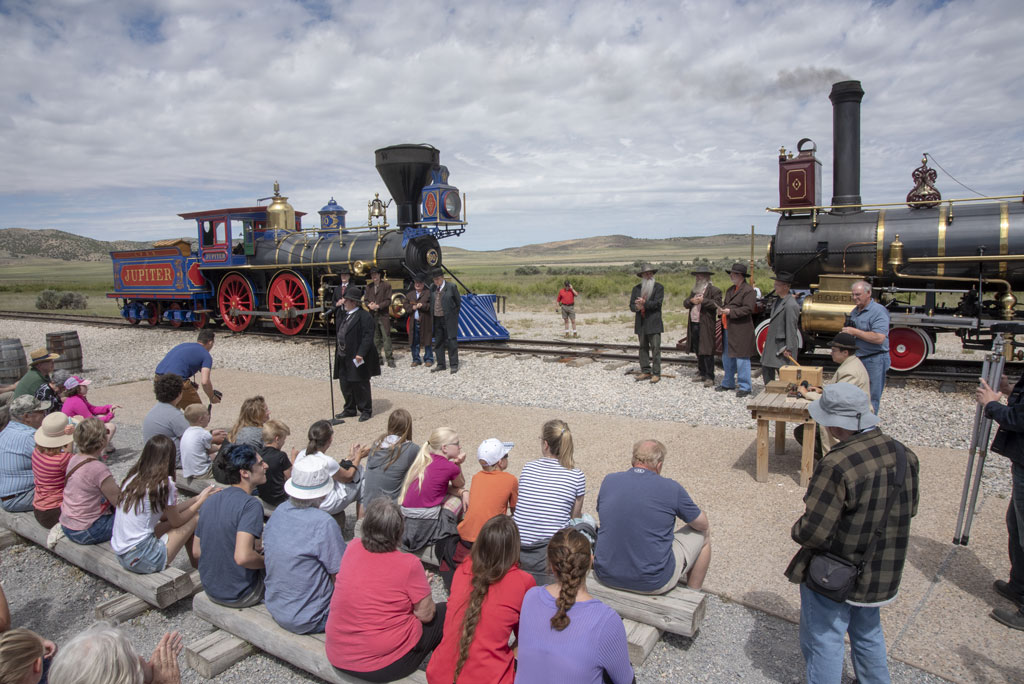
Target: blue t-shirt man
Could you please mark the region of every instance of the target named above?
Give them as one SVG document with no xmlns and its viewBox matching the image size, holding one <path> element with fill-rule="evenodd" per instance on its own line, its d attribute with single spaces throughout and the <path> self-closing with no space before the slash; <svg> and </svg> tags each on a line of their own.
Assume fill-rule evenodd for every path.
<svg viewBox="0 0 1024 684">
<path fill-rule="evenodd" d="M 260 501 L 237 486 L 228 486 L 208 499 L 202 506 L 195 534 L 200 546 L 199 568 L 201 581 L 208 596 L 216 602 L 224 604 L 236 603 L 257 591 L 262 594 L 263 580 L 263 571 L 241 567 L 235 561 L 236 536 L 238 532 L 246 532 L 259 539 L 263 533 L 263 509 Z"/>
<path fill-rule="evenodd" d="M 157 375 L 172 374 L 188 379 L 204 368 L 212 369 L 213 360 L 211 354 L 205 346 L 197 342 L 181 343 L 171 349 L 157 366 L 155 371 Z"/>
<path fill-rule="evenodd" d="M 266 587 L 265 602 L 268 610 L 276 622 L 289 631 L 297 634 L 318 633 L 325 630 L 334 587 L 332 577 L 338 573 L 341 560 L 346 548 L 339 526 L 329 514 L 316 507 L 296 508 L 290 500 L 279 505 L 267 522 L 264 537 L 264 547 L 266 567 Z"/>
<path fill-rule="evenodd" d="M 641 592 L 655 592 L 666 585 L 676 572 L 673 547 L 677 517 L 688 523 L 696 521 L 702 514 L 685 489 L 674 480 L 663 477 L 652 469 L 636 465 L 625 471 L 607 475 L 601 485 L 597 505 L 600 522 L 595 550 L 594 573 L 600 581 L 609 586 Z"/>
<path fill-rule="evenodd" d="M 841 332 L 849 333 L 856 338 L 856 356 L 860 359 L 868 373 L 870 382 L 870 396 L 873 412 L 878 415 L 881 396 L 885 385 L 886 373 L 891 364 L 888 339 L 890 319 L 887 309 L 872 298 L 870 286 L 861 280 L 851 286 L 851 293 L 856 305 L 849 315 L 850 325 L 843 327 Z M 871 341 L 865 338 L 869 336 L 874 337 L 881 335 L 880 341 Z"/>
</svg>

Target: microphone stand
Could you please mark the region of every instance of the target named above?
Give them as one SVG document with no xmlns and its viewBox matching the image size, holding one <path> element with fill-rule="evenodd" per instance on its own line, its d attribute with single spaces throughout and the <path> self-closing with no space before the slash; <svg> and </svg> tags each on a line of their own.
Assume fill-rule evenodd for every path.
<svg viewBox="0 0 1024 684">
<path fill-rule="evenodd" d="M 336 311 L 333 311 L 328 314 L 326 322 L 326 328 L 328 336 L 332 339 L 332 343 L 327 345 L 329 356 L 329 379 L 331 399 L 331 412 L 328 421 L 332 426 L 345 423 L 344 419 L 338 418 L 335 409 L 335 403 L 333 387 L 334 361 L 336 357 L 337 342 L 336 335 L 331 335 L 331 321 L 334 320 L 336 326 Z"/>
</svg>

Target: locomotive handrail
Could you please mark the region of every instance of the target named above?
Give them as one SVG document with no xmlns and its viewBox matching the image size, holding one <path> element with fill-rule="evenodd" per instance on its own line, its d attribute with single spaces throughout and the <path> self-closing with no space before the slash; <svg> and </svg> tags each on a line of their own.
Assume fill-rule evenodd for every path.
<svg viewBox="0 0 1024 684">
<path fill-rule="evenodd" d="M 877 208 L 913 205 L 936 205 L 935 200 L 925 200 L 921 201 L 909 201 L 868 204 L 854 204 L 807 206 L 793 207 L 766 207 L 766 211 L 777 213 L 784 213 L 797 211 L 860 208 Z M 943 200 L 939 203 L 947 203 L 952 204 L 957 203 L 1017 199 L 1024 201 L 1024 194 L 971 198 L 960 198 Z"/>
</svg>

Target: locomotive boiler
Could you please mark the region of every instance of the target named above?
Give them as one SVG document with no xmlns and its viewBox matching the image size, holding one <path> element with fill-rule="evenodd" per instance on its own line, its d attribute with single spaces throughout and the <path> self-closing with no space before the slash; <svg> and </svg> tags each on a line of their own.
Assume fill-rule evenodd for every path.
<svg viewBox="0 0 1024 684">
<path fill-rule="evenodd" d="M 355 283 L 364 280 L 371 267 L 380 268 L 395 290 L 390 313 L 397 321 L 405 315 L 404 293 L 414 275 L 443 267 L 440 239 L 465 232 L 464 201 L 457 188 L 448 183 L 448 169 L 440 164 L 439 150 L 429 145 L 396 145 L 375 150 L 376 167 L 392 198 L 387 204 L 377 196 L 368 203 L 366 226 L 346 227 L 346 211 L 333 198 L 319 211 L 320 225 L 308 230 L 302 227 L 303 212 L 295 212 L 275 183 L 270 205 L 219 209 L 179 214 L 182 219 L 195 222 L 199 244 L 194 251 L 188 241 L 182 239 L 157 242 L 152 249 L 112 253 L 115 291 L 108 295 L 122 300 L 122 315 L 132 323 L 146 320 L 155 325 L 163 321 L 178 326 L 188 323 L 199 328 L 217 321 L 236 333 L 247 330 L 258 321 L 269 319 L 281 334 L 297 335 L 324 321 L 333 304 L 333 291 L 341 272 L 351 272 Z M 466 295 L 460 315 L 460 337 L 464 339 L 508 339 L 508 333 L 496 320 L 493 295 Z M 387 208 L 393 200 L 397 209 L 397 228 L 387 224 Z"/>
<path fill-rule="evenodd" d="M 860 194 L 860 106 L 864 93 L 858 80 L 835 83 L 830 94 L 833 105 L 833 196 L 830 206 L 821 203 L 820 166 L 814 143 L 806 138 L 798 142 L 796 155 L 779 150 L 779 207 L 769 209 L 780 214 L 776 232 L 769 246 L 768 261 L 776 272 L 793 273 L 796 288 L 809 288 L 812 293 L 802 303 L 801 326 L 806 348 L 823 344 L 842 327 L 853 306 L 849 291 L 854 282 L 863 278 L 872 284 L 875 295 L 891 312 L 890 349 L 893 370 L 907 371 L 919 365 L 933 350 L 936 333 L 953 331 L 967 347 L 989 348 L 992 324 L 1021 318 L 1014 291 L 1024 287 L 1024 204 L 1022 195 L 944 201 L 935 186 L 936 175 L 924 159 L 912 175 L 916 184 L 902 204 L 863 204 Z M 760 349 L 768 326 L 762 325 L 758 339 Z"/>
</svg>

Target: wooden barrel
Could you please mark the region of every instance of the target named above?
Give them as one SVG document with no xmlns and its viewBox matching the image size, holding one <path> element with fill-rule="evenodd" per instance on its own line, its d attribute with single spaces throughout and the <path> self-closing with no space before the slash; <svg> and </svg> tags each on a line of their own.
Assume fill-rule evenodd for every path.
<svg viewBox="0 0 1024 684">
<path fill-rule="evenodd" d="M 59 354 L 61 358 L 54 361 L 55 369 L 63 369 L 73 373 L 81 373 L 83 369 L 83 359 L 81 345 L 76 331 L 63 331 L 46 334 L 46 347 L 49 352 Z"/>
<path fill-rule="evenodd" d="M 20 340 L 16 338 L 0 339 L 0 384 L 8 384 L 16 382 L 27 373 L 28 365 L 26 354 Z"/>
</svg>

